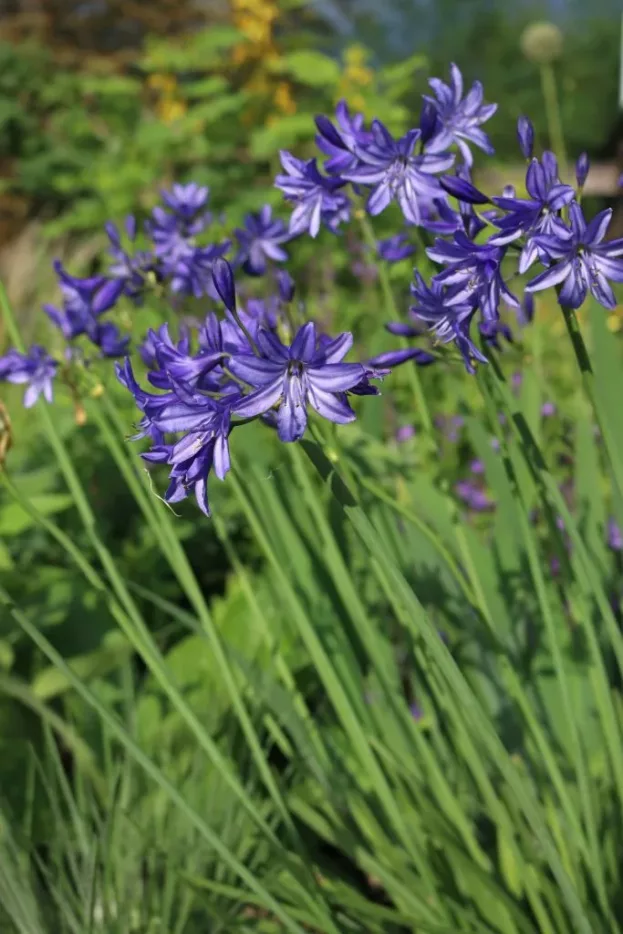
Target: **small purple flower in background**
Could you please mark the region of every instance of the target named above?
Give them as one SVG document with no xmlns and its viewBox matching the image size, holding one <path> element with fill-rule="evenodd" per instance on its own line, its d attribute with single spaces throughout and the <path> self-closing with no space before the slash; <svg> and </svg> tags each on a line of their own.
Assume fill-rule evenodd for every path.
<svg viewBox="0 0 623 934">
<path fill-rule="evenodd" d="M 162 190 L 160 194 L 165 205 L 184 226 L 185 236 L 194 236 L 203 231 L 212 219 L 210 214 L 205 212 L 209 198 L 209 188 L 193 183 L 184 184 L 174 183 L 170 191 Z"/>
<path fill-rule="evenodd" d="M 159 263 L 155 256 L 149 251 L 136 251 L 131 255 L 122 244 L 120 231 L 115 224 L 109 222 L 104 226 L 110 242 L 109 252 L 113 260 L 108 270 L 109 276 L 115 280 L 120 280 L 123 284 L 123 291 L 131 300 L 138 304 L 141 300 L 145 290 L 147 277 L 151 272 L 157 279 L 162 277 L 162 271 Z M 126 218 L 125 227 L 127 236 L 131 243 L 135 242 L 137 234 L 137 227 L 135 218 L 131 215 Z"/>
<path fill-rule="evenodd" d="M 268 260 L 276 262 L 285 262 L 288 258 L 287 254 L 280 246 L 290 239 L 284 223 L 279 219 L 273 218 L 271 206 L 266 205 L 256 214 L 250 213 L 245 217 L 244 228 L 238 228 L 233 232 L 239 246 L 236 256 L 236 263 L 241 264 L 247 274 L 255 276 L 265 275 Z"/>
<path fill-rule="evenodd" d="M 55 261 L 53 265 L 58 278 L 63 300 L 62 310 L 46 303 L 42 307 L 52 322 L 61 332 L 66 340 L 71 340 L 89 331 L 95 324 L 98 317 L 113 307 L 123 291 L 123 282 L 108 280 L 102 276 L 83 278 L 75 277 L 66 272 L 59 261 Z"/>
<path fill-rule="evenodd" d="M 459 68 L 453 63 L 451 67 L 451 80 L 449 85 L 437 78 L 430 79 L 429 83 L 434 93 L 435 97 L 425 96 L 426 100 L 435 108 L 438 118 L 438 127 L 432 139 L 427 145 L 427 152 L 440 152 L 447 149 L 453 144 L 457 145 L 467 166 L 471 166 L 473 159 L 469 144 L 473 144 L 489 155 L 495 152 L 488 136 L 480 127 L 493 116 L 497 109 L 497 104 L 483 104 L 483 85 L 477 80 L 469 91 L 463 98 L 463 79 Z"/>
<path fill-rule="evenodd" d="M 556 407 L 554 403 L 550 401 L 548 401 L 542 404 L 541 411 L 541 416 L 545 418 L 553 416 L 556 414 Z"/>
<path fill-rule="evenodd" d="M 521 388 L 523 380 L 523 373 L 520 371 L 514 371 L 511 376 L 511 387 L 516 394 Z"/>
<path fill-rule="evenodd" d="M 404 425 L 397 429 L 395 436 L 395 440 L 399 443 L 403 443 L 412 439 L 415 435 L 415 429 L 413 425 L 407 424 L 409 425 Z"/>
<path fill-rule="evenodd" d="M 469 480 L 457 482 L 454 488 L 458 496 L 468 507 L 474 511 L 479 512 L 489 511 L 495 508 L 495 504 L 481 488 Z"/>
<path fill-rule="evenodd" d="M 417 702 L 413 702 L 410 706 L 410 712 L 412 717 L 415 722 L 420 722 L 423 718 L 424 714 L 422 709 Z"/>
<path fill-rule="evenodd" d="M 481 475 L 485 473 L 485 467 L 483 461 L 476 459 L 471 462 L 470 467 L 471 472 L 477 475 Z"/>
<path fill-rule="evenodd" d="M 559 302 L 562 306 L 575 309 L 582 305 L 589 291 L 598 302 L 608 309 L 616 308 L 616 300 L 608 280 L 623 282 L 623 261 L 619 257 L 623 256 L 623 238 L 603 242 L 612 214 L 612 209 L 603 210 L 587 225 L 581 206 L 575 202 L 570 205 L 570 236 L 564 238 L 554 235 L 537 235 L 534 239 L 552 265 L 529 282 L 525 289 L 532 292 L 560 285 Z"/>
<path fill-rule="evenodd" d="M 345 391 L 352 388 L 367 375 L 362 364 L 348 364 L 341 362 L 352 346 L 352 334 L 344 333 L 329 344 L 319 349 L 315 324 L 307 321 L 298 331 L 290 347 L 285 347 L 273 333 L 260 330 L 257 340 L 261 355 L 239 354 L 231 357 L 227 366 L 234 376 L 256 389 L 237 406 L 237 413 L 244 418 L 259 416 L 277 405 L 277 426 L 280 440 L 287 442 L 299 440 L 303 435 L 307 426 L 307 404 L 311 405 L 321 416 L 331 421 L 343 424 L 353 421 L 356 416 L 346 401 Z"/>
<path fill-rule="evenodd" d="M 386 209 L 393 201 L 397 201 L 407 221 L 419 225 L 423 216 L 419 201 L 443 197 L 443 190 L 434 174 L 449 170 L 455 157 L 448 153 L 415 153 L 421 134 L 420 130 L 412 130 L 396 141 L 379 119 L 372 122 L 372 142 L 357 149 L 360 165 L 344 172 L 341 177 L 354 183 L 372 187 L 367 204 L 367 209 L 371 215 L 376 216 Z"/>
<path fill-rule="evenodd" d="M 9 350 L 5 356 L 0 358 L 0 379 L 15 384 L 28 384 L 23 399 L 24 408 L 29 408 L 33 406 L 41 394 L 49 404 L 53 399 L 53 381 L 57 371 L 58 364 L 47 352 L 44 348 L 38 345 L 34 345 L 25 353 L 21 353 L 14 349 Z"/>
<path fill-rule="evenodd" d="M 215 260 L 227 253 L 231 245 L 230 241 L 200 247 L 196 242 L 196 236 L 203 232 L 211 221 L 211 215 L 205 210 L 209 195 L 208 188 L 191 183 L 187 185 L 174 185 L 170 192 L 162 191 L 162 198 L 167 208 L 156 206 L 145 228 L 154 245 L 154 252 L 164 276 L 169 278 L 172 292 L 184 295 L 192 295 L 197 298 L 210 293 L 212 285 L 211 272 Z"/>
<path fill-rule="evenodd" d="M 87 332 L 90 339 L 100 349 L 102 357 L 109 358 L 123 357 L 127 352 L 130 341 L 130 336 L 123 337 L 115 324 L 111 322 L 107 322 L 101 323 L 97 322 Z"/>
<path fill-rule="evenodd" d="M 377 251 L 380 258 L 388 262 L 393 263 L 398 262 L 415 254 L 415 248 L 408 240 L 407 235 L 402 232 L 386 239 L 378 241 L 377 246 Z"/>
<path fill-rule="evenodd" d="M 608 546 L 615 551 L 623 551 L 623 536 L 620 528 L 616 521 L 612 518 L 608 519 L 607 536 Z"/>
<path fill-rule="evenodd" d="M 297 159 L 285 151 L 280 151 L 280 158 L 285 174 L 278 175 L 275 179 L 275 186 L 283 192 L 287 200 L 292 202 L 295 206 L 289 222 L 289 232 L 292 237 L 308 232 L 314 239 L 318 234 L 322 223 L 335 233 L 339 224 L 350 220 L 350 199 L 338 190 L 346 184 L 342 179 L 324 176 L 318 171 L 315 159 L 305 161 Z"/>
</svg>

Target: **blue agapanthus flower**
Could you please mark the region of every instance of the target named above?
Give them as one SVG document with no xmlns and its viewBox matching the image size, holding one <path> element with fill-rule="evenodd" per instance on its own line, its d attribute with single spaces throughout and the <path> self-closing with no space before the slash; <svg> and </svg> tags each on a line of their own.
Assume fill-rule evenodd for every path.
<svg viewBox="0 0 623 934">
<path fill-rule="evenodd" d="M 159 263 L 164 277 L 170 280 L 171 291 L 181 295 L 192 295 L 197 298 L 210 293 L 212 283 L 211 274 L 214 261 L 227 253 L 232 243 L 226 240 L 219 244 L 199 245 L 195 238 L 205 231 L 212 219 L 206 208 L 209 195 L 209 189 L 192 183 L 187 185 L 174 185 L 170 192 L 165 191 L 161 193 L 165 207 L 155 206 L 145 228 L 154 245 L 154 253 Z"/>
<path fill-rule="evenodd" d="M 115 305 L 123 291 L 123 283 L 100 276 L 85 278 L 71 276 L 57 259 L 53 265 L 58 278 L 63 300 L 63 304 L 61 310 L 50 304 L 43 304 L 44 310 L 52 322 L 61 332 L 66 340 L 71 340 L 94 329 L 97 322 L 97 318 Z"/>
<path fill-rule="evenodd" d="M 423 323 L 431 332 L 434 340 L 443 344 L 455 344 L 463 359 L 466 368 L 470 374 L 474 372 L 473 360 L 487 362 L 486 358 L 470 338 L 470 328 L 477 308 L 472 297 L 465 296 L 460 288 L 448 287 L 436 276 L 428 286 L 420 273 L 416 270 L 414 284 L 410 287 L 414 302 L 410 308 L 410 315 L 415 322 Z"/>
<path fill-rule="evenodd" d="M 359 162 L 357 151 L 369 145 L 373 141 L 372 133 L 365 128 L 363 114 L 351 114 L 346 103 L 343 99 L 336 107 L 336 115 L 337 127 L 326 117 L 322 115 L 316 117 L 316 124 L 318 131 L 315 141 L 317 146 L 328 158 L 324 163 L 324 168 L 327 173 L 338 176 L 358 166 Z"/>
<path fill-rule="evenodd" d="M 9 350 L 7 354 L 0 358 L 0 380 L 16 384 L 27 384 L 23 400 L 24 407 L 29 408 L 33 406 L 41 394 L 48 403 L 53 402 L 53 381 L 56 375 L 59 363 L 53 359 L 44 348 L 38 345 L 34 345 L 25 353 L 21 353 L 14 349 Z"/>
<path fill-rule="evenodd" d="M 257 214 L 248 214 L 245 218 L 245 228 L 238 228 L 233 232 L 238 243 L 238 251 L 236 255 L 236 263 L 242 265 L 245 272 L 254 276 L 260 276 L 265 274 L 268 260 L 275 262 L 285 262 L 289 257 L 282 247 L 290 238 L 284 223 L 279 219 L 273 218 L 272 209 L 269 205 L 265 205 Z"/>
<path fill-rule="evenodd" d="M 575 191 L 571 186 L 561 183 L 558 174 L 557 160 L 553 153 L 545 151 L 541 160 L 533 159 L 528 166 L 526 177 L 526 188 L 531 198 L 523 199 L 512 197 L 492 197 L 493 203 L 507 213 L 493 220 L 501 234 L 491 238 L 491 242 L 501 244 L 510 242 L 525 235 L 526 241 L 519 259 L 519 272 L 524 273 L 538 257 L 538 240 L 534 240 L 536 234 L 548 234 L 564 239 L 570 236 L 568 230 L 561 217 L 561 211 L 575 199 Z"/>
<path fill-rule="evenodd" d="M 342 178 L 373 188 L 366 203 L 370 215 L 376 216 L 386 209 L 393 201 L 397 201 L 406 220 L 414 224 L 420 224 L 422 219 L 421 200 L 430 201 L 444 196 L 443 191 L 435 174 L 448 170 L 453 163 L 455 157 L 448 153 L 418 152 L 421 135 L 420 129 L 411 130 L 399 139 L 395 139 L 379 120 L 374 120 L 371 127 L 372 139 L 367 145 L 358 148 L 359 165 L 342 173 Z"/>
<path fill-rule="evenodd" d="M 237 405 L 237 413 L 244 417 L 255 417 L 277 406 L 277 427 L 280 440 L 287 442 L 299 440 L 303 435 L 307 426 L 307 404 L 311 405 L 321 416 L 336 423 L 345 424 L 354 420 L 356 416 L 347 401 L 345 392 L 360 383 L 367 375 L 362 364 L 342 362 L 353 343 L 352 334 L 344 333 L 330 343 L 319 347 L 316 327 L 313 322 L 307 322 L 298 331 L 289 347 L 284 345 L 275 334 L 263 330 L 258 333 L 259 357 L 249 353 L 233 356 L 227 366 L 235 376 L 252 387 L 259 387 Z"/>
<path fill-rule="evenodd" d="M 211 471 L 223 480 L 230 467 L 229 437 L 233 430 L 258 417 L 277 428 L 281 441 L 297 441 L 305 431 L 308 405 L 332 422 L 347 423 L 356 417 L 347 400 L 348 394 L 367 395 L 377 392 L 369 381 L 385 374 L 372 366 L 342 362 L 354 340 L 348 332 L 334 339 L 319 333 L 311 321 L 301 327 L 290 345 L 282 343 L 271 326 L 279 324 L 279 309 L 293 298 L 294 288 L 291 278 L 282 275 L 274 315 L 266 303 L 239 309 L 232 267 L 224 260 L 217 260 L 212 271 L 214 289 L 225 307 L 224 319 L 210 312 L 200 330 L 194 349 L 188 331 L 174 340 L 166 324 L 149 333 L 141 352 L 149 367 L 148 381 L 161 392 L 147 392 L 136 380 L 129 359 L 117 367 L 118 379 L 133 396 L 141 415 L 136 438 L 150 438 L 151 448 L 142 456 L 149 461 L 169 466 L 169 485 L 164 499 L 173 504 L 193 494 L 203 512 L 209 515 L 208 480 Z"/>
<path fill-rule="evenodd" d="M 413 255 L 416 251 L 414 246 L 409 241 L 406 233 L 398 233 L 386 239 L 378 241 L 377 246 L 378 257 L 386 261 L 392 263 L 398 262 Z"/>
<path fill-rule="evenodd" d="M 438 124 L 427 147 L 428 151 L 438 153 L 446 151 L 455 143 L 458 147 L 467 166 L 472 166 L 473 159 L 469 144 L 473 144 L 490 155 L 495 151 L 486 133 L 481 129 L 481 125 L 490 119 L 497 110 L 497 104 L 483 104 L 483 85 L 477 80 L 469 91 L 463 98 L 463 78 L 458 67 L 452 63 L 450 85 L 437 78 L 430 79 L 429 83 L 435 96 L 426 96 L 426 100 L 434 107 L 438 120 Z"/>
<path fill-rule="evenodd" d="M 143 298 L 149 276 L 153 275 L 157 281 L 163 278 L 163 273 L 160 261 L 152 252 L 145 250 L 135 250 L 131 253 L 124 247 L 120 230 L 114 223 L 110 222 L 104 225 L 110 243 L 109 252 L 113 260 L 108 269 L 108 275 L 112 280 L 117 280 L 123 284 L 123 291 L 135 304 L 139 304 Z M 126 236 L 133 245 L 137 235 L 137 224 L 135 218 L 131 215 L 126 218 L 124 225 Z"/>
<path fill-rule="evenodd" d="M 349 221 L 351 207 L 350 200 L 340 189 L 344 187 L 344 179 L 324 176 L 318 170 L 315 158 L 305 161 L 297 159 L 286 151 L 280 151 L 280 158 L 285 174 L 280 174 L 275 179 L 275 186 L 283 192 L 287 200 L 294 204 L 294 209 L 289 222 L 289 232 L 293 237 L 307 232 L 315 238 L 323 224 L 335 233 L 340 223 Z"/>
<path fill-rule="evenodd" d="M 534 238 L 541 253 L 551 265 L 527 284 L 526 291 L 533 292 L 560 285 L 558 293 L 559 302 L 564 307 L 576 309 L 582 305 L 589 291 L 598 302 L 608 309 L 616 308 L 616 300 L 609 281 L 623 283 L 623 238 L 603 242 L 612 216 L 612 209 L 603 210 L 587 224 L 581 206 L 574 201 L 569 208 L 570 225 L 564 237 L 553 234 L 542 234 Z"/>
<path fill-rule="evenodd" d="M 453 241 L 436 240 L 434 246 L 426 251 L 428 256 L 436 262 L 443 264 L 447 267 L 434 278 L 443 285 L 453 287 L 452 303 L 470 302 L 474 308 L 480 309 L 484 324 L 496 322 L 499 317 L 499 306 L 501 298 L 513 307 L 519 307 L 519 303 L 514 295 L 509 290 L 502 276 L 502 262 L 506 252 L 505 247 L 489 243 L 477 244 L 470 240 L 462 230 L 454 234 Z"/>
</svg>

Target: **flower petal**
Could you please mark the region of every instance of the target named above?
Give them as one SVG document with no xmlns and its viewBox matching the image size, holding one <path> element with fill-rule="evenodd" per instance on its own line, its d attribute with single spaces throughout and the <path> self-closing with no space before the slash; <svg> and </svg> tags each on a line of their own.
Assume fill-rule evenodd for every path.
<svg viewBox="0 0 623 934">
<path fill-rule="evenodd" d="M 249 354 L 241 354 L 231 357 L 227 365 L 228 370 L 235 376 L 252 386 L 261 386 L 273 381 L 284 373 L 284 363 L 278 362 Z"/>
<path fill-rule="evenodd" d="M 321 416 L 335 423 L 344 424 L 350 423 L 356 419 L 356 415 L 347 402 L 345 398 L 317 388 L 318 387 L 310 387 L 308 398 L 311 405 Z"/>
<path fill-rule="evenodd" d="M 275 381 L 264 386 L 240 400 L 232 408 L 232 413 L 244 418 L 252 418 L 262 414 L 270 409 L 279 399 L 282 394 L 284 381 L 281 375 Z"/>
<path fill-rule="evenodd" d="M 285 442 L 293 442 L 299 440 L 303 435 L 307 426 L 306 396 L 302 377 L 297 376 L 291 376 L 284 381 L 284 388 L 283 399 L 277 414 L 277 425 L 279 439 Z"/>
<path fill-rule="evenodd" d="M 306 371 L 309 383 L 313 387 L 326 391 L 333 392 L 344 391 L 350 388 L 362 379 L 365 375 L 364 367 L 360 364 L 354 364 L 342 363 L 338 364 L 327 364 L 317 367 L 307 367 Z"/>
</svg>

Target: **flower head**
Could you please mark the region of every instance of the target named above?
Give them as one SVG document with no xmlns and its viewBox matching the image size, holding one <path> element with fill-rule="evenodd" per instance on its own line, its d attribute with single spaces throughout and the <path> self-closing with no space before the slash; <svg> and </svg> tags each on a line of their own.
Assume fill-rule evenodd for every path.
<svg viewBox="0 0 623 934">
<path fill-rule="evenodd" d="M 429 287 L 418 271 L 415 271 L 415 282 L 411 287 L 411 292 L 415 301 L 409 310 L 413 321 L 425 324 L 430 330 L 434 339 L 443 344 L 454 343 L 462 356 L 467 372 L 474 373 L 473 359 L 487 363 L 486 358 L 470 338 L 470 327 L 476 310 L 473 301 L 463 297 L 453 288 L 444 285 L 439 277 L 434 277 Z"/>
<path fill-rule="evenodd" d="M 53 399 L 53 389 L 52 384 L 58 368 L 58 363 L 47 352 L 44 348 L 38 345 L 34 345 L 25 353 L 21 353 L 14 349 L 10 350 L 4 357 L 0 357 L 0 379 L 15 384 L 27 384 L 23 402 L 25 408 L 32 407 L 41 394 L 49 404 Z"/>
<path fill-rule="evenodd" d="M 266 205 L 256 214 L 248 214 L 245 219 L 245 226 L 234 231 L 239 247 L 235 262 L 242 265 L 244 269 L 249 275 L 260 276 L 266 272 L 267 260 L 271 260 L 275 262 L 285 262 L 288 257 L 281 245 L 290 239 L 284 223 L 279 219 L 272 218 L 272 207 Z"/>
<path fill-rule="evenodd" d="M 452 296 L 448 295 L 446 299 L 454 304 L 471 303 L 473 308 L 479 308 L 485 324 L 497 321 L 499 314 L 498 307 L 501 298 L 514 307 L 518 307 L 518 301 L 508 289 L 502 276 L 501 267 L 505 252 L 505 248 L 491 242 L 476 244 L 462 231 L 456 231 L 452 242 L 437 239 L 433 247 L 427 250 L 428 256 L 436 262 L 445 264 L 446 268 L 435 277 L 441 284 L 453 287 Z"/>
<path fill-rule="evenodd" d="M 612 214 L 612 209 L 603 210 L 587 225 L 582 208 L 574 201 L 569 208 L 570 225 L 564 237 L 553 234 L 536 236 L 537 246 L 550 266 L 527 284 L 526 291 L 533 292 L 560 285 L 558 296 L 561 306 L 576 309 L 582 305 L 589 291 L 600 304 L 609 309 L 616 307 L 616 300 L 609 281 L 623 283 L 623 238 L 603 242 Z"/>
<path fill-rule="evenodd" d="M 289 232 L 291 236 L 297 236 L 306 232 L 315 238 L 318 234 L 322 223 L 334 232 L 341 222 L 348 221 L 350 216 L 350 201 L 346 195 L 338 190 L 346 184 L 342 179 L 324 176 L 318 171 L 315 158 L 305 161 L 297 159 L 285 151 L 281 151 L 280 158 L 285 174 L 278 175 L 275 179 L 275 186 L 282 190 L 287 200 L 292 202 L 295 206 L 289 222 Z"/>
<path fill-rule="evenodd" d="M 277 426 L 280 439 L 287 442 L 299 440 L 304 434 L 307 424 L 307 404 L 311 405 L 321 416 L 331 421 L 343 424 L 355 420 L 355 414 L 346 400 L 345 392 L 358 384 L 367 375 L 362 365 L 341 362 L 353 344 L 352 334 L 345 333 L 329 343 L 319 346 L 315 323 L 308 322 L 299 329 L 290 346 L 285 346 L 271 331 L 259 330 L 257 340 L 261 356 L 243 353 L 231 357 L 228 366 L 231 372 L 250 386 L 258 388 L 239 403 L 236 410 L 241 417 L 256 417 L 277 405 Z"/>
<path fill-rule="evenodd" d="M 62 310 L 48 303 L 42 307 L 50 319 L 59 329 L 67 341 L 86 333 L 94 327 L 99 316 L 113 307 L 123 291 L 123 283 L 100 276 L 81 278 L 72 276 L 64 269 L 59 261 L 55 261 L 53 265 L 58 278 L 63 300 Z"/>
<path fill-rule="evenodd" d="M 393 263 L 398 262 L 415 254 L 415 248 L 409 241 L 406 233 L 399 233 L 384 240 L 380 240 L 377 244 L 377 251 L 380 258 L 388 262 Z"/>
<path fill-rule="evenodd" d="M 429 83 L 434 93 L 434 97 L 427 96 L 426 100 L 435 108 L 438 118 L 438 126 L 431 140 L 427 145 L 427 151 L 439 153 L 449 149 L 452 144 L 457 145 L 467 166 L 471 166 L 473 161 L 469 143 L 475 145 L 489 155 L 493 154 L 494 150 L 487 134 L 481 129 L 481 125 L 491 118 L 497 109 L 497 104 L 483 104 L 483 85 L 476 80 L 468 93 L 463 98 L 463 78 L 458 67 L 452 63 L 450 85 L 437 78 L 430 79 Z"/>
<path fill-rule="evenodd" d="M 561 211 L 575 199 L 575 193 L 571 186 L 561 183 L 559 178 L 557 161 L 553 153 L 545 151 L 541 160 L 533 159 L 528 166 L 526 177 L 526 188 L 531 197 L 527 200 L 513 197 L 492 198 L 495 205 L 505 211 L 506 215 L 494 218 L 494 223 L 500 230 L 500 234 L 490 239 L 492 243 L 504 244 L 523 236 L 527 238 L 519 260 L 519 272 L 523 273 L 534 262 L 538 255 L 538 239 L 534 239 L 536 234 L 552 234 L 564 239 L 569 236 L 567 229 L 561 218 Z"/>
<path fill-rule="evenodd" d="M 443 190 L 434 174 L 448 170 L 455 159 L 450 153 L 416 153 L 421 134 L 420 129 L 412 130 L 399 139 L 395 139 L 378 119 L 372 122 L 372 139 L 370 143 L 357 149 L 360 165 L 343 172 L 342 177 L 350 181 L 372 187 L 366 207 L 371 215 L 378 215 L 394 201 L 398 202 L 406 220 L 419 225 L 422 219 L 421 202 L 443 197 Z"/>
<path fill-rule="evenodd" d="M 332 175 L 340 175 L 344 172 L 356 168 L 359 163 L 357 150 L 365 147 L 372 142 L 372 135 L 370 131 L 365 129 L 363 114 L 351 114 L 347 105 L 342 99 L 336 107 L 336 114 L 337 128 L 326 116 L 317 116 L 315 121 L 317 128 L 316 145 L 328 158 L 324 164 L 325 171 Z"/>
<path fill-rule="evenodd" d="M 161 264 L 154 254 L 148 251 L 136 250 L 131 254 L 122 243 L 121 233 L 115 224 L 109 222 L 104 226 L 110 243 L 109 252 L 113 261 L 109 267 L 108 274 L 112 279 L 120 281 L 123 285 L 123 291 L 129 298 L 137 304 L 141 301 L 145 290 L 147 278 L 150 273 L 158 279 L 162 277 Z M 125 224 L 125 231 L 130 242 L 134 244 L 137 234 L 137 225 L 133 216 L 127 216 Z"/>
</svg>

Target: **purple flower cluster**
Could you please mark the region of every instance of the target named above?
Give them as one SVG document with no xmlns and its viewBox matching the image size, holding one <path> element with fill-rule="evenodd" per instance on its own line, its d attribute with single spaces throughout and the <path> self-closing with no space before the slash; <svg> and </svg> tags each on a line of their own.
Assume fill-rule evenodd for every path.
<svg viewBox="0 0 623 934">
<path fill-rule="evenodd" d="M 352 199 L 344 190 L 350 183 L 352 194 L 367 191 L 367 210 L 373 217 L 383 212 L 394 202 L 398 204 L 407 222 L 437 231 L 457 229 L 457 218 L 449 208 L 447 195 L 438 178 L 454 164 L 457 149 L 467 167 L 472 163 L 470 144 L 492 153 L 491 143 L 481 127 L 495 112 L 496 105 L 484 105 L 482 86 L 477 81 L 464 97 L 460 70 L 452 64 L 450 86 L 437 79 L 430 80 L 433 96 L 426 97 L 419 126 L 396 138 L 380 120 L 373 120 L 368 129 L 361 114 L 351 114 L 344 101 L 337 105 L 334 124 L 327 116 L 317 116 L 316 144 L 325 158 L 322 174 L 313 159 L 304 163 L 285 151 L 280 154 L 285 174 L 277 176 L 275 184 L 295 206 L 290 222 L 290 231 L 297 234 L 308 232 L 315 238 L 323 224 L 333 231 L 350 217 Z"/>
<path fill-rule="evenodd" d="M 199 242 L 214 220 L 208 210 L 209 190 L 194 183 L 173 185 L 171 190 L 161 192 L 162 203 L 154 208 L 141 232 L 134 216 L 128 216 L 122 230 L 110 221 L 105 225 L 110 259 L 104 274 L 83 278 L 70 275 L 57 260 L 54 265 L 61 293 L 61 305 L 44 304 L 44 310 L 67 344 L 63 362 L 90 364 L 94 357 L 119 358 L 128 354 L 130 338 L 122 335 L 115 323 L 101 317 L 115 308 L 122 296 L 139 306 L 153 289 L 179 299 L 187 296 L 217 298 L 212 275 L 214 264 L 230 249 L 231 240 L 212 243 Z M 269 262 L 282 262 L 288 258 L 280 245 L 291 239 L 282 221 L 274 218 L 270 207 L 263 207 L 257 215 L 251 214 L 245 218 L 244 227 L 234 231 L 239 248 L 234 262 L 252 276 L 265 274 Z M 52 380 L 61 369 L 61 361 L 52 357 L 40 347 L 34 346 L 24 356 L 13 350 L 0 359 L 0 380 L 27 384 L 25 404 L 31 406 L 41 393 L 50 402 L 52 398 Z M 154 361 L 153 337 L 148 336 L 138 348 L 144 360 Z M 264 312 L 256 301 L 250 315 L 259 319 Z"/>
<path fill-rule="evenodd" d="M 137 437 L 149 437 L 153 446 L 142 456 L 150 462 L 168 464 L 170 482 L 164 499 L 173 504 L 193 493 L 201 510 L 209 516 L 207 482 L 211 470 L 222 481 L 230 468 L 229 438 L 233 429 L 259 417 L 275 427 L 281 442 L 299 441 L 307 427 L 309 407 L 329 421 L 343 425 L 356 419 L 348 395 L 376 393 L 369 379 L 380 374 L 361 364 L 343 362 L 353 343 L 352 335 L 346 332 L 333 339 L 318 332 L 315 324 L 309 320 L 298 329 L 290 343 L 279 338 L 279 314 L 269 314 L 266 307 L 238 308 L 232 268 L 226 260 L 216 260 L 212 274 L 214 288 L 225 308 L 224 319 L 211 312 L 198 332 L 197 347 L 193 352 L 187 333 L 174 342 L 166 325 L 149 333 L 141 353 L 150 368 L 146 378 L 159 393 L 147 392 L 137 382 L 129 358 L 117 366 L 118 379 L 132 394 L 142 415 Z M 293 284 L 285 274 L 279 281 L 281 305 L 293 298 Z"/>
</svg>

